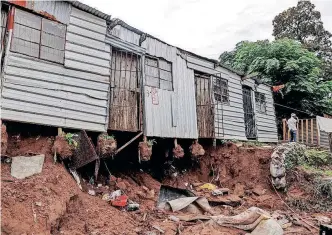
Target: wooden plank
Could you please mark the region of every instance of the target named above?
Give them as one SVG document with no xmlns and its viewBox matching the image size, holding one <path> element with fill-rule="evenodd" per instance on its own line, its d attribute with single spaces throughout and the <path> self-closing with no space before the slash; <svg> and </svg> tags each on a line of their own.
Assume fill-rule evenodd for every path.
<svg viewBox="0 0 332 235">
<path fill-rule="evenodd" d="M 63 129 L 59 127 L 58 130 L 58 136 L 61 136 L 63 132 L 62 130 Z"/>
<path fill-rule="evenodd" d="M 313 119 L 311 119 L 311 144 L 314 144 L 314 132 L 313 123 Z"/>
<path fill-rule="evenodd" d="M 303 144 L 304 140 L 304 130 L 303 132 L 304 128 L 304 123 L 302 118 L 301 121 L 301 140 Z"/>
<path fill-rule="evenodd" d="M 283 140 L 286 141 L 286 119 L 284 119 L 282 120 L 283 126 Z"/>
<path fill-rule="evenodd" d="M 320 146 L 320 132 L 318 123 L 316 120 L 316 124 L 317 136 L 317 145 Z"/>
<path fill-rule="evenodd" d="M 308 119 L 306 119 L 306 142 L 308 145 Z"/>
</svg>

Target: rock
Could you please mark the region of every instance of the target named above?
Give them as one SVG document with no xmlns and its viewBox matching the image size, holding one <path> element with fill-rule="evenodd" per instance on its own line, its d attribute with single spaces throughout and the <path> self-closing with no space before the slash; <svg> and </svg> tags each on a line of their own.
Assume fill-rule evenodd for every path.
<svg viewBox="0 0 332 235">
<path fill-rule="evenodd" d="M 45 157 L 45 156 L 46 155 L 42 154 L 40 155 L 28 157 L 21 156 L 15 157 L 12 158 L 11 171 L 11 175 L 16 178 L 19 179 L 23 179 L 30 176 L 41 173 Z"/>
<path fill-rule="evenodd" d="M 253 193 L 258 196 L 264 195 L 266 193 L 266 189 L 264 189 L 260 186 L 258 185 L 253 189 Z"/>
<path fill-rule="evenodd" d="M 42 206 L 42 202 L 35 202 L 35 205 L 41 207 Z"/>
<path fill-rule="evenodd" d="M 283 234 L 283 230 L 276 220 L 272 219 L 267 219 L 269 220 L 263 220 L 261 221 L 250 235 L 281 235 Z"/>
<path fill-rule="evenodd" d="M 93 196 L 97 195 L 96 194 L 95 190 L 93 190 L 89 189 L 88 192 L 89 195 Z"/>
<path fill-rule="evenodd" d="M 175 222 L 179 222 L 181 220 L 177 217 L 172 215 L 171 214 L 168 218 L 171 220 Z"/>
<path fill-rule="evenodd" d="M 234 190 L 234 194 L 240 197 L 243 197 L 245 193 L 244 189 L 245 187 L 245 186 L 239 183 L 236 183 Z"/>
<path fill-rule="evenodd" d="M 119 189 L 124 190 L 126 190 L 127 187 L 125 183 L 123 182 L 118 182 L 116 185 Z"/>
</svg>

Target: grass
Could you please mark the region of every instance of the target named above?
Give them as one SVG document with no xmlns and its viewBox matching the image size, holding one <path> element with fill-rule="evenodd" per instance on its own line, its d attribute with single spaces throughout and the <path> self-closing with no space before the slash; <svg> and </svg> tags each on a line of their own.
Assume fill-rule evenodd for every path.
<svg viewBox="0 0 332 235">
<path fill-rule="evenodd" d="M 314 173 L 319 174 L 323 176 L 332 177 L 332 170 L 326 170 L 320 169 L 314 166 L 310 166 L 310 165 L 305 164 L 301 166 L 304 168 L 302 169 L 304 169 L 310 173 Z"/>
</svg>

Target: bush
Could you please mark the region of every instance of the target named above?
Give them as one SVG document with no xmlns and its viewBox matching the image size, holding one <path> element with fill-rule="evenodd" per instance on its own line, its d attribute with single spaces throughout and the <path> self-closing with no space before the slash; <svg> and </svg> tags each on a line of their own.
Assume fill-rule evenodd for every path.
<svg viewBox="0 0 332 235">
<path fill-rule="evenodd" d="M 307 164 L 310 166 L 322 166 L 331 163 L 331 157 L 329 152 L 324 150 L 322 151 L 315 149 L 307 149 L 305 155 L 306 153 Z"/>
</svg>

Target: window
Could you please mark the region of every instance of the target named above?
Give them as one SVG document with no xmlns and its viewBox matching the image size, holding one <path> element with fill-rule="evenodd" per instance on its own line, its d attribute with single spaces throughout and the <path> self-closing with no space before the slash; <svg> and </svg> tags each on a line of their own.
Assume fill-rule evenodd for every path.
<svg viewBox="0 0 332 235">
<path fill-rule="evenodd" d="M 65 40 L 66 26 L 60 23 L 55 22 L 41 17 L 28 12 L 16 9 L 15 14 L 15 19 L 11 49 L 11 51 L 31 56 L 42 59 L 59 63 L 64 63 L 64 56 Z"/>
<path fill-rule="evenodd" d="M 172 68 L 172 63 L 160 58 L 159 59 L 150 57 L 146 57 L 145 60 L 145 67 L 146 85 L 166 90 L 173 90 Z"/>
<path fill-rule="evenodd" d="M 213 88 L 214 92 L 214 96 L 215 100 L 224 103 L 229 103 L 228 83 L 229 82 L 225 79 L 220 78 L 216 77 L 214 79 L 214 84 Z"/>
<path fill-rule="evenodd" d="M 266 113 L 266 104 L 265 95 L 264 93 L 256 92 L 255 93 L 255 98 L 256 110 L 261 113 Z"/>
</svg>

